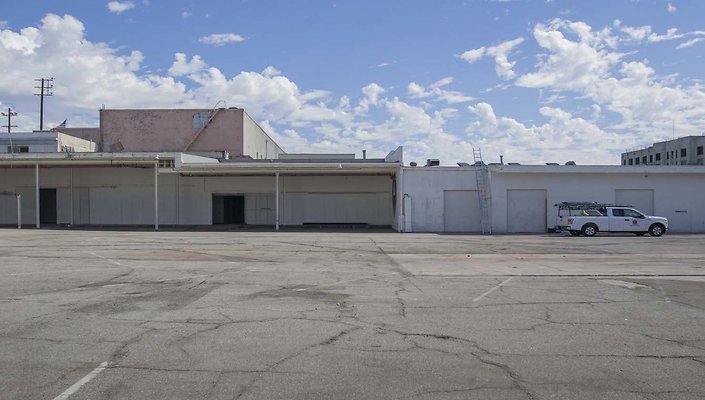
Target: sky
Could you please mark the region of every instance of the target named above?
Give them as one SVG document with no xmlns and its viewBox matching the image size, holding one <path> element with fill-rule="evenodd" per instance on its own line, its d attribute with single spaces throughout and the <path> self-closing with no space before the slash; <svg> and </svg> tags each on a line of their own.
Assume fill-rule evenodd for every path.
<svg viewBox="0 0 705 400">
<path fill-rule="evenodd" d="M 53 96 L 45 99 L 45 130 L 66 120 L 69 127 L 97 127 L 99 108 L 210 108 L 222 106 L 243 108 L 288 152 L 361 153 L 365 148 L 369 157 L 380 157 L 403 145 L 405 163 L 436 158 L 444 165 L 473 161 L 473 148 L 481 149 L 485 162 L 515 162 L 526 164 L 574 161 L 579 164 L 620 164 L 620 152 L 670 138 L 705 133 L 705 67 L 705 1 L 617 0 L 568 1 L 414 0 L 34 0 L 30 1 L 2 0 L 0 18 L 0 109 L 16 111 L 14 132 L 39 129 L 39 100 L 34 79 L 54 77 Z"/>
</svg>

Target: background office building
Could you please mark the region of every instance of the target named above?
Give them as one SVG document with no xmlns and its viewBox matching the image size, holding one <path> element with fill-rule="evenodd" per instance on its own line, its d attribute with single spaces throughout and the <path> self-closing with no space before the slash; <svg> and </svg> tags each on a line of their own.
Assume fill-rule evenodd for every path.
<svg viewBox="0 0 705 400">
<path fill-rule="evenodd" d="M 705 136 L 688 136 L 668 141 L 660 142 L 655 143 L 647 148 L 630 151 L 623 153 L 621 157 L 622 165 L 705 165 L 704 158 Z"/>
</svg>

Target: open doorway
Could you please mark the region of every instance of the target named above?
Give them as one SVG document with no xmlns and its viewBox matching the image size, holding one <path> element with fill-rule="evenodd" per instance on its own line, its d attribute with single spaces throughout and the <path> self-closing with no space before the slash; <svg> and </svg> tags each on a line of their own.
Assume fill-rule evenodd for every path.
<svg viewBox="0 0 705 400">
<path fill-rule="evenodd" d="M 57 225 L 57 203 L 56 188 L 51 188 L 49 189 L 40 189 L 40 225 Z"/>
<path fill-rule="evenodd" d="M 245 200 L 243 195 L 213 195 L 212 202 L 212 220 L 214 225 L 219 224 L 245 224 Z"/>
</svg>

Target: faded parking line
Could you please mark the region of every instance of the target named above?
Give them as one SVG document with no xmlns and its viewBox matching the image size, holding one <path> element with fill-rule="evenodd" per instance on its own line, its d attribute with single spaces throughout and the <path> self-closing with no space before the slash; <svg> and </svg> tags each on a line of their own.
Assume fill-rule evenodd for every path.
<svg viewBox="0 0 705 400">
<path fill-rule="evenodd" d="M 472 302 L 476 302 L 482 299 L 493 292 L 509 282 L 515 278 L 514 276 L 513 276 L 500 283 L 496 286 L 492 288 L 484 293 L 473 299 Z"/>
<path fill-rule="evenodd" d="M 62 393 L 58 396 L 52 400 L 64 400 L 68 399 L 71 395 L 77 391 L 83 386 L 89 382 L 93 379 L 100 373 L 108 367 L 109 363 L 107 361 L 102 363 L 96 368 Z"/>
</svg>

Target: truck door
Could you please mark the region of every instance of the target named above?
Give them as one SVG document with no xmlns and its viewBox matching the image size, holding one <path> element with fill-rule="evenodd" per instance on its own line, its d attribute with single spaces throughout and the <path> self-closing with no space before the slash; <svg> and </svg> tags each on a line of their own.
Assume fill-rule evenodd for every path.
<svg viewBox="0 0 705 400">
<path fill-rule="evenodd" d="M 617 208 L 613 208 L 610 210 L 609 221 L 609 231 L 629 231 L 631 227 L 626 224 L 632 219 L 628 219 L 625 214 L 625 209 Z"/>
<path fill-rule="evenodd" d="M 624 209 L 625 219 L 625 231 L 638 232 L 646 232 L 648 229 L 647 222 L 645 216 L 639 212 L 633 209 Z"/>
</svg>

